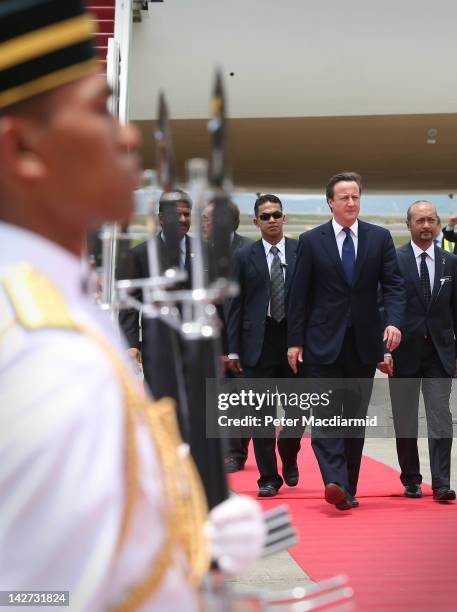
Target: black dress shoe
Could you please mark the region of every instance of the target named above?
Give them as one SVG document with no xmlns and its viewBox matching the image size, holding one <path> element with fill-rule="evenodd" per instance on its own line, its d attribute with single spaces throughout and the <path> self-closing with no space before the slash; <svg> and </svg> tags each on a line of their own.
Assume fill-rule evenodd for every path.
<svg viewBox="0 0 457 612">
<path fill-rule="evenodd" d="M 337 509 L 342 510 L 348 510 L 353 507 L 350 502 L 348 495 L 345 489 L 339 485 L 335 483 L 328 483 L 325 487 L 325 500 L 329 503 L 335 505 Z"/>
<path fill-rule="evenodd" d="M 272 497 L 276 496 L 278 492 L 278 488 L 275 485 L 271 484 L 266 484 L 259 486 L 258 495 L 258 497 Z"/>
<path fill-rule="evenodd" d="M 433 489 L 433 499 L 437 501 L 452 501 L 456 499 L 456 495 L 455 491 L 447 487 L 439 487 L 441 488 Z"/>
<path fill-rule="evenodd" d="M 351 506 L 352 508 L 356 508 L 360 506 L 359 502 L 356 497 L 352 496 L 351 494 L 347 493 L 347 500 Z"/>
<path fill-rule="evenodd" d="M 240 471 L 244 469 L 244 464 L 240 462 L 236 459 L 232 457 L 230 457 L 226 459 L 225 464 L 225 469 L 226 473 L 234 473 Z"/>
<path fill-rule="evenodd" d="M 406 485 L 404 489 L 404 496 L 408 497 L 409 498 L 421 498 L 422 496 L 422 492 L 421 488 L 419 484 L 412 484 L 410 485 Z"/>
<path fill-rule="evenodd" d="M 296 462 L 290 465 L 287 464 L 283 464 L 282 473 L 285 482 L 288 486 L 293 487 L 297 486 L 299 479 L 299 472 L 298 467 Z"/>
</svg>

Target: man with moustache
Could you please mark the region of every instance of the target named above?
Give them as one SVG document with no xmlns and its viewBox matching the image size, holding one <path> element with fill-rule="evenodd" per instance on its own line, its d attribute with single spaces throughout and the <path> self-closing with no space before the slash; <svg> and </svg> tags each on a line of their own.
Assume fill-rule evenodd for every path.
<svg viewBox="0 0 457 612">
<path fill-rule="evenodd" d="M 161 320 L 142 316 L 134 309 L 125 309 L 119 313 L 119 322 L 127 340 L 130 355 L 138 364 L 142 364 L 145 379 L 154 398 L 171 397 L 179 401 L 179 378 L 181 374 L 177 371 L 178 365 L 175 358 L 177 348 L 181 351 L 181 344 L 178 333 Z M 187 279 L 175 287 L 187 289 L 191 287 L 191 268 L 192 244 L 188 234 L 191 223 L 191 210 L 192 204 L 189 196 L 184 190 L 175 190 L 180 198 L 176 203 L 176 211 L 180 235 L 180 245 L 179 268 L 187 273 Z M 147 242 L 142 242 L 130 251 L 126 267 L 122 275 L 133 279 L 150 277 L 147 248 Z M 161 273 L 171 267 L 164 232 L 158 234 L 158 250 Z M 159 222 L 163 227 L 165 199 L 163 194 L 159 202 Z M 142 299 L 142 290 L 137 290 L 132 293 L 138 300 Z"/>
<path fill-rule="evenodd" d="M 343 172 L 331 177 L 326 188 L 326 199 L 334 217 L 329 221 L 300 236 L 295 275 L 290 292 L 288 315 L 288 359 L 292 370 L 316 380 L 316 389 L 328 392 L 327 378 L 341 380 L 328 408 L 322 407 L 314 412 L 315 416 L 330 417 L 336 415 L 352 418 L 364 418 L 367 412 L 376 366 L 384 352 L 383 341 L 389 350 L 394 351 L 401 341 L 401 328 L 405 305 L 404 283 L 399 273 L 394 245 L 390 233 L 385 229 L 359 220 L 361 189 L 361 176 L 352 172 Z M 318 462 L 325 487 L 325 500 L 340 510 L 348 510 L 360 504 L 355 497 L 364 442 L 364 428 L 354 429 L 345 435 L 339 430 L 312 428 L 312 446 Z M 379 282 L 384 294 L 384 322 L 380 318 L 377 301 Z"/>
<path fill-rule="evenodd" d="M 404 495 L 409 498 L 418 498 L 422 497 L 420 467 L 417 442 L 419 393 L 422 389 L 427 420 L 430 466 L 432 477 L 433 499 L 442 502 L 455 500 L 456 494 L 450 487 L 451 452 L 453 435 L 452 415 L 449 408 L 452 379 L 456 375 L 457 299 L 457 257 L 433 244 L 438 218 L 435 207 L 428 201 L 416 201 L 408 208 L 406 224 L 411 234 L 411 241 L 397 250 L 399 266 L 406 285 L 407 297 L 406 313 L 404 318 L 402 343 L 392 355 L 386 354 L 379 368 L 390 376 L 389 382 L 396 437 L 397 454 L 401 470 L 401 481 L 404 486 Z"/>
<path fill-rule="evenodd" d="M 227 327 L 229 354 L 229 367 L 236 375 L 244 372 L 245 378 L 284 378 L 290 376 L 286 355 L 287 335 L 286 301 L 295 264 L 297 241 L 284 237 L 283 228 L 286 220 L 280 198 L 272 194 L 265 194 L 257 198 L 254 208 L 254 224 L 261 230 L 261 239 L 239 250 L 235 258 L 236 278 L 240 287 L 239 295 L 232 299 L 228 308 Z M 269 428 L 267 437 L 253 437 L 254 451 L 259 472 L 258 493 L 260 497 L 275 497 L 283 483 L 283 478 L 279 475 L 275 450 L 276 440 L 274 428 Z M 295 448 L 295 441 L 285 435 L 287 431 L 283 430 L 278 437 L 278 450 L 283 463 L 282 472 L 286 485 L 297 486 L 299 476 L 295 453 L 290 453 L 290 447 Z"/>
</svg>

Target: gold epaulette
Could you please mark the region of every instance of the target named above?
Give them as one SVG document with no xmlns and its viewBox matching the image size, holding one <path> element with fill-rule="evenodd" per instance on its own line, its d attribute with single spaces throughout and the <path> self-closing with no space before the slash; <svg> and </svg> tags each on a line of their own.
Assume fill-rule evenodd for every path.
<svg viewBox="0 0 457 612">
<path fill-rule="evenodd" d="M 209 551 L 204 535 L 203 525 L 207 517 L 206 497 L 194 464 L 182 443 L 178 428 L 174 403 L 165 399 L 153 403 L 139 392 L 136 384 L 122 360 L 103 337 L 75 320 L 64 298 L 52 281 L 28 264 L 18 264 L 7 269 L 2 275 L 2 282 L 15 314 L 14 322 L 28 329 L 58 328 L 78 331 L 95 343 L 109 362 L 122 390 L 125 420 L 125 503 L 118 543 L 118 550 L 122 547 L 129 527 L 138 493 L 138 461 L 136 439 L 136 426 L 139 418 L 148 426 L 160 461 L 168 507 L 164 527 L 164 540 L 162 549 L 146 576 L 130 590 L 125 600 L 119 605 L 111 608 L 117 612 L 128 612 L 139 609 L 160 585 L 173 561 L 173 547 L 179 545 L 185 553 L 189 563 L 189 582 L 197 586 L 209 566 Z"/>
<path fill-rule="evenodd" d="M 60 328 L 69 329 L 77 329 L 77 325 L 63 297 L 53 283 L 45 276 L 40 273 L 30 265 L 25 263 L 20 263 L 7 268 L 3 275 L 2 281 L 6 292 L 15 313 L 16 322 L 28 329 Z"/>
</svg>

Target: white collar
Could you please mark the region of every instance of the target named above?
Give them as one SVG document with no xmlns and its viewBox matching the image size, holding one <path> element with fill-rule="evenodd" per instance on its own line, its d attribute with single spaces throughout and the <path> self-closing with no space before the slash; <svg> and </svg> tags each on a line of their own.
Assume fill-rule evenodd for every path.
<svg viewBox="0 0 457 612">
<path fill-rule="evenodd" d="M 62 247 L 38 234 L 14 225 L 6 223 L 0 221 L 0 243 L 1 247 L 0 258 L 0 267 L 26 262 L 33 266 L 54 282 L 67 297 L 71 297 L 82 294 L 82 287 L 83 271 L 82 260 Z"/>
<path fill-rule="evenodd" d="M 411 244 L 416 259 L 420 257 L 420 256 L 424 251 L 433 261 L 435 258 L 435 251 L 433 241 L 429 248 L 425 251 L 418 246 L 411 240 Z"/>
<path fill-rule="evenodd" d="M 332 225 L 334 230 L 335 236 L 338 236 L 340 232 L 344 231 L 344 226 L 341 226 L 333 217 L 332 219 Z M 356 219 L 352 226 L 350 226 L 351 233 L 353 233 L 357 238 L 358 234 L 358 219 Z"/>
<path fill-rule="evenodd" d="M 265 250 L 265 254 L 268 255 L 272 246 L 276 246 L 281 253 L 285 255 L 285 237 L 284 237 L 275 245 L 273 245 L 268 242 L 262 238 L 262 242 Z"/>
</svg>

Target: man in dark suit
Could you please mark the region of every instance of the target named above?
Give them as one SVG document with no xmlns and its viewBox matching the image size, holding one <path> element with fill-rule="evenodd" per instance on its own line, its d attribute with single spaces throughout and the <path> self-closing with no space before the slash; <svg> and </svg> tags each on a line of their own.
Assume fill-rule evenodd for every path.
<svg viewBox="0 0 457 612">
<path fill-rule="evenodd" d="M 248 378 L 283 378 L 290 375 L 286 357 L 287 339 L 286 300 L 295 264 L 297 241 L 283 237 L 283 228 L 285 217 L 280 199 L 273 194 L 266 194 L 256 199 L 254 224 L 260 229 L 262 238 L 236 252 L 236 277 L 240 286 L 240 294 L 231 301 L 228 309 L 227 326 L 229 353 L 229 366 L 235 374 L 243 373 Z M 284 481 L 278 472 L 275 448 L 277 444 L 273 427 L 268 432 L 269 437 L 254 437 L 253 441 L 256 460 L 259 471 L 259 497 L 271 497 L 276 495 Z M 278 449 L 283 462 L 283 476 L 289 487 L 298 484 L 298 470 L 295 456 L 289 462 L 289 448 L 291 440 L 280 433 L 278 441 Z"/>
<path fill-rule="evenodd" d="M 401 468 L 401 481 L 405 488 L 405 497 L 418 498 L 422 495 L 420 470 L 417 441 L 418 431 L 418 409 L 420 389 L 422 387 L 427 420 L 430 463 L 432 478 L 433 498 L 439 501 L 447 501 L 456 499 L 455 492 L 450 489 L 450 468 L 453 431 L 452 418 L 449 406 L 452 378 L 456 372 L 457 298 L 457 257 L 447 252 L 433 244 L 438 218 L 436 210 L 430 202 L 419 201 L 412 204 L 407 211 L 407 225 L 411 235 L 411 241 L 397 250 L 400 269 L 406 283 L 407 303 L 403 327 L 403 341 L 393 355 L 386 354 L 380 369 L 391 376 L 389 381 L 399 463 Z"/>
<path fill-rule="evenodd" d="M 135 310 L 126 309 L 121 311 L 119 317 L 119 323 L 127 339 L 130 356 L 142 365 L 145 379 L 153 395 L 157 399 L 166 396 L 179 400 L 179 374 L 174 356 L 179 342 L 179 335 L 165 323 L 158 319 L 143 317 Z M 176 190 L 183 197 L 176 204 L 181 239 L 180 244 L 179 268 L 187 272 L 188 280 L 180 284 L 180 288 L 189 288 L 191 281 L 191 242 L 188 233 L 191 222 L 191 201 L 186 191 Z M 147 243 L 143 242 L 133 248 L 130 252 L 124 276 L 128 278 L 146 278 L 150 277 L 148 260 Z M 158 234 L 158 248 L 161 272 L 171 267 L 171 263 L 163 231 Z M 160 199 L 159 204 L 159 222 L 163 226 L 164 216 L 164 203 Z M 135 291 L 135 297 L 141 300 L 141 291 Z"/>
<path fill-rule="evenodd" d="M 227 452 L 225 466 L 227 473 L 233 473 L 244 469 L 248 454 L 249 437 L 236 437 L 227 439 Z M 230 250 L 232 262 L 237 251 L 245 246 L 253 244 L 254 241 L 237 233 L 240 221 L 240 212 L 238 206 L 232 201 L 228 201 L 228 209 L 230 214 L 231 228 L 231 237 Z M 226 322 L 230 300 L 226 300 L 223 304 L 217 306 L 219 316 L 221 320 L 222 356 L 226 377 L 232 377 L 236 375 L 228 368 L 228 342 L 226 328 Z M 209 251 L 209 265 L 213 260 L 211 257 L 211 248 L 213 237 L 213 222 L 214 204 L 210 202 L 203 212 L 202 218 L 204 235 L 210 246 Z M 212 272 L 210 266 L 210 276 L 214 277 L 214 272 Z"/>
<path fill-rule="evenodd" d="M 304 376 L 315 379 L 345 379 L 346 390 L 337 389 L 326 413 L 314 412 L 316 417 L 340 415 L 351 418 L 365 418 L 368 407 L 376 365 L 383 356 L 383 341 L 391 351 L 400 344 L 401 334 L 400 330 L 405 306 L 404 283 L 399 273 L 394 245 L 390 234 L 386 229 L 358 220 L 360 208 L 361 177 L 354 173 L 340 173 L 331 178 L 326 189 L 327 202 L 333 214 L 332 220 L 301 235 L 295 273 L 290 293 L 288 315 L 288 359 L 294 373 L 304 361 L 306 366 L 300 368 Z M 313 428 L 312 443 L 325 486 L 325 500 L 343 511 L 359 505 L 355 497 L 364 442 L 364 427 L 343 436 L 341 430 L 331 431 Z M 377 304 L 378 282 L 382 285 L 385 307 L 383 323 L 380 317 Z M 328 383 L 322 382 L 328 392 Z"/>
</svg>

